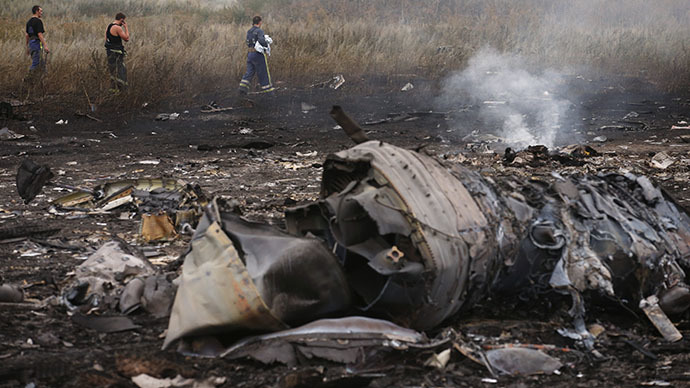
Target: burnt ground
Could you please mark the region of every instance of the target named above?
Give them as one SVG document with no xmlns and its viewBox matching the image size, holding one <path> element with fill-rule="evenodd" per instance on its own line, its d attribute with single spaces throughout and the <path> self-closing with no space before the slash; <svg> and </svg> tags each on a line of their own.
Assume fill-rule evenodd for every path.
<svg viewBox="0 0 690 388">
<path fill-rule="evenodd" d="M 280 225 L 284 207 L 318 198 L 322 162 L 326 155 L 353 145 L 327 114 L 332 105 L 339 104 L 359 123 L 386 118 L 391 113 L 430 111 L 437 83 L 415 79 L 413 91 L 399 92 L 408 79 L 379 80 L 368 79 L 347 83 L 339 90 L 283 86 L 273 98 L 256 95 L 254 107 L 243 107 L 231 91 L 198 97 L 192 103 L 158 102 L 131 114 L 100 109 L 92 114 L 103 122 L 73 115 L 79 104 L 57 105 L 50 96 L 42 103 L 15 108 L 31 122 L 0 118 L 0 125 L 27 136 L 19 140 L 0 142 L 0 232 L 0 283 L 20 284 L 25 288 L 27 303 L 0 303 L 0 386 L 134 386 L 130 377 L 142 373 L 157 377 L 226 377 L 226 387 L 365 386 L 378 387 L 495 386 L 636 386 L 668 383 L 674 386 L 690 385 L 689 315 L 673 319 L 686 338 L 675 344 L 666 343 L 641 313 L 603 304 L 588 311 L 587 321 L 604 329 L 596 344 L 603 358 L 555 350 L 551 353 L 566 362 L 559 375 L 499 377 L 497 383 L 482 382 L 490 373 L 454 350 L 447 368 L 440 370 L 422 365 L 431 352 L 411 352 L 367 359 L 366 364 L 351 366 L 314 362 L 295 368 L 244 361 L 184 357 L 173 350 L 160 351 L 168 321 L 141 314 L 131 316 L 140 329 L 112 334 L 103 334 L 74 323 L 58 300 L 61 288 L 69 282 L 69 274 L 93 249 L 116 237 L 140 248 L 153 247 L 167 254 L 155 262 L 164 269 L 175 270 L 175 258 L 184 251 L 189 235 L 172 242 L 146 244 L 138 238 L 139 219 L 119 211 L 96 215 L 50 214 L 50 202 L 66 192 L 48 187 L 28 206 L 16 194 L 15 173 L 23 158 L 50 165 L 60 183 L 89 187 L 105 180 L 164 176 L 199 184 L 207 194 L 239 201 L 245 217 Z M 652 177 L 684 204 L 689 203 L 690 145 L 679 136 L 690 135 L 690 130 L 670 129 L 680 121 L 690 119 L 690 95 L 659 92 L 641 80 L 611 79 L 586 80 L 572 77 L 568 98 L 575 103 L 576 124 L 561 134 L 560 142 L 589 144 L 602 154 L 585 160 L 585 166 L 573 167 L 550 161 L 538 166 L 503 166 L 499 154 L 481 153 L 481 144 L 468 145 L 463 139 L 472 130 L 495 133 L 478 119 L 477 107 L 468 105 L 446 115 L 421 116 L 415 119 L 364 126 L 370 138 L 417 149 L 482 171 L 485 175 L 498 174 L 540 175 L 553 171 L 586 172 L 627 170 Z M 567 302 L 545 295 L 543 299 L 523 304 L 488 300 L 428 333 L 431 338 L 449 327 L 473 340 L 500 343 L 544 344 L 573 348 L 577 345 L 556 333 L 556 328 L 568 327 Z M 652 168 L 648 162 L 661 150 L 677 160 L 667 169 Z M 33 228 L 37 232 L 29 238 L 7 239 L 12 228 Z M 201 107 L 211 101 L 236 109 L 215 113 L 200 113 Z M 155 121 L 158 113 L 181 113 L 177 120 Z M 596 136 L 607 136 L 605 143 L 591 142 Z M 58 119 L 70 120 L 67 125 L 55 125 Z M 305 113 L 302 102 L 315 106 Z M 639 116 L 623 118 L 632 111 Z"/>
</svg>

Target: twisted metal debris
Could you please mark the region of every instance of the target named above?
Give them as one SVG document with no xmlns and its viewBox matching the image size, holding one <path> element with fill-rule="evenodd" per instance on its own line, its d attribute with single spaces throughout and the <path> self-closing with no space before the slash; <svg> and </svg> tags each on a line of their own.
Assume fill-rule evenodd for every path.
<svg viewBox="0 0 690 388">
<path fill-rule="evenodd" d="M 235 287 L 219 286 L 215 277 L 190 276 L 184 270 L 165 345 L 192 333 L 218 333 L 243 327 L 269 331 L 332 315 L 366 315 L 387 319 L 406 327 L 423 330 L 433 328 L 465 307 L 494 294 L 533 295 L 534 288 L 550 288 L 573 297 L 571 312 L 577 333 L 586 341 L 589 337 L 585 327 L 586 295 L 591 292 L 636 303 L 654 294 L 667 315 L 684 311 L 690 306 L 690 292 L 685 282 L 685 272 L 690 266 L 690 218 L 670 197 L 643 176 L 613 174 L 552 176 L 525 180 L 512 176 L 483 176 L 459 165 L 444 165 L 434 158 L 378 141 L 368 141 L 328 157 L 325 161 L 320 201 L 286 211 L 287 232 L 266 233 L 267 225 L 250 225 L 232 221 L 213 203 L 201 224 L 214 226 L 197 230 L 184 266 L 201 266 L 203 261 L 219 261 L 219 255 L 201 256 L 198 245 L 211 228 L 226 241 L 225 260 L 240 265 L 224 266 L 226 270 L 244 272 Z M 235 299 L 249 291 L 260 308 L 229 312 L 222 299 Z M 312 241 L 307 262 L 298 251 L 286 254 L 286 245 L 290 239 Z M 306 273 L 325 270 L 332 282 L 316 282 Z M 214 319 L 195 320 L 201 309 Z M 278 278 L 267 266 L 285 269 Z M 285 313 L 300 305 L 299 317 Z M 309 299 L 339 295 L 330 301 Z M 284 244 L 269 244 L 275 237 Z M 261 242 L 263 250 L 251 245 Z M 207 297 L 220 293 L 224 298 Z M 290 283 L 302 286 L 292 289 Z"/>
</svg>

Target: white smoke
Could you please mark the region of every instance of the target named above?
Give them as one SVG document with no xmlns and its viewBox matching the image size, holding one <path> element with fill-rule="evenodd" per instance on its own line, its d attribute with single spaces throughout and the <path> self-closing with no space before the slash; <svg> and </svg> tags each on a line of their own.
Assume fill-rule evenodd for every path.
<svg viewBox="0 0 690 388">
<path fill-rule="evenodd" d="M 451 75 L 445 80 L 441 96 L 438 102 L 450 109 L 470 104 L 479 107 L 479 116 L 483 123 L 484 132 L 490 132 L 504 138 L 509 145 L 521 148 L 530 145 L 542 144 L 552 148 L 555 144 L 557 135 L 565 121 L 566 112 L 572 104 L 568 100 L 557 97 L 562 84 L 562 79 L 556 72 L 551 70 L 539 71 L 530 70 L 524 59 L 517 55 L 500 53 L 492 49 L 482 49 L 468 61 L 468 66 L 465 70 Z M 457 127 L 462 127 L 464 123 L 457 123 Z"/>
</svg>

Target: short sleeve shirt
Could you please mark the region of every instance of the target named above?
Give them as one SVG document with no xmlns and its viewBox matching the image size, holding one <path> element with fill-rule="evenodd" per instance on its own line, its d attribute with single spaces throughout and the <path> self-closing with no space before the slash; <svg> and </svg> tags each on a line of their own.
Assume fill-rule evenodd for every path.
<svg viewBox="0 0 690 388">
<path fill-rule="evenodd" d="M 26 32 L 29 36 L 31 39 L 38 38 L 38 33 L 45 33 L 44 27 L 41 19 L 37 17 L 33 17 L 26 23 Z"/>
</svg>

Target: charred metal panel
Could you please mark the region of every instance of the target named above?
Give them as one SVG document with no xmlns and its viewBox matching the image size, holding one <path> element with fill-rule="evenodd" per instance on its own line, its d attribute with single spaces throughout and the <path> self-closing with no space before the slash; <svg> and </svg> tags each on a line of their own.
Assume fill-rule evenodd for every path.
<svg viewBox="0 0 690 388">
<path fill-rule="evenodd" d="M 403 350 L 412 345 L 422 344 L 429 346 L 426 336 L 410 329 L 406 329 L 386 321 L 362 317 L 348 317 L 340 319 L 327 319 L 319 320 L 297 328 L 245 339 L 239 341 L 223 352 L 221 356 L 232 359 L 249 357 L 268 364 L 277 361 L 292 366 L 296 364 L 299 358 L 318 358 L 343 363 L 352 364 L 358 361 L 364 361 L 365 355 L 371 356 L 371 349 L 392 348 Z"/>
<path fill-rule="evenodd" d="M 421 329 L 431 328 L 458 310 L 462 304 L 471 266 L 472 254 L 495 256 L 496 252 L 479 253 L 486 247 L 487 240 L 494 240 L 492 231 L 487 230 L 487 220 L 465 187 L 436 161 L 424 155 L 376 141 L 370 141 L 331 156 L 325 161 L 322 188 L 325 203 L 330 205 L 331 229 L 338 243 L 350 250 L 355 243 L 340 232 L 343 228 L 343 221 L 351 218 L 356 209 L 350 206 L 355 201 L 376 225 L 379 235 L 398 233 L 411 240 L 410 250 L 402 250 L 409 257 L 421 256 L 424 275 L 416 279 L 424 283 L 424 294 L 417 298 L 415 308 L 397 312 L 372 310 L 410 327 Z M 390 276 L 380 283 L 382 288 L 390 286 Z M 377 237 L 371 234 L 371 227 L 366 227 L 366 232 L 372 241 Z M 379 252 L 392 248 L 393 244 L 380 246 Z M 406 288 L 405 281 L 399 281 L 400 293 Z M 359 221 L 360 227 L 371 223 Z M 401 293 L 399 303 L 406 303 Z M 350 185 L 340 192 L 344 184 Z M 494 241 L 488 245 L 496 248 Z M 389 291 L 387 298 L 394 298 Z"/>
<path fill-rule="evenodd" d="M 250 222 L 232 213 L 221 213 L 221 217 L 223 228 L 233 242 L 255 286 L 271 312 L 282 321 L 292 325 L 298 325 L 320 317 L 339 313 L 350 306 L 350 295 L 348 285 L 335 256 L 328 250 L 323 242 L 314 238 L 301 238 L 290 235 L 268 225 Z"/>
<path fill-rule="evenodd" d="M 190 252 L 186 255 L 179 287 L 175 298 L 163 347 L 167 347 L 176 340 L 185 336 L 205 334 L 231 332 L 239 330 L 255 330 L 272 331 L 284 329 L 286 325 L 273 315 L 263 301 L 248 272 L 231 241 L 218 222 L 212 221 L 200 226 L 191 244 Z"/>
<path fill-rule="evenodd" d="M 334 255 L 326 248 L 321 240 L 292 236 L 269 226 L 248 222 L 231 213 L 221 213 L 213 201 L 200 221 L 185 258 L 181 280 L 172 311 L 164 347 L 183 336 L 226 333 L 240 330 L 257 332 L 275 331 L 323 317 L 342 312 L 350 306 L 350 292 L 343 273 Z"/>
</svg>

